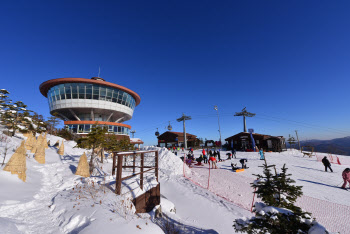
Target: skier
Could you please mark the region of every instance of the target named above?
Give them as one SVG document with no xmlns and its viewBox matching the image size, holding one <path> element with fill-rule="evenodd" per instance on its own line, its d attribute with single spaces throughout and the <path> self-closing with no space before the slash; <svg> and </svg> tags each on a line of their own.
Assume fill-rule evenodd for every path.
<svg viewBox="0 0 350 234">
<path fill-rule="evenodd" d="M 236 149 L 232 149 L 232 154 L 236 159 Z"/>
<path fill-rule="evenodd" d="M 260 155 L 260 160 L 264 160 L 264 154 L 263 149 L 260 149 L 259 153 Z"/>
<path fill-rule="evenodd" d="M 245 159 L 240 159 L 240 161 L 239 161 L 242 165 L 242 169 L 245 169 L 243 168 L 247 169 L 248 168 L 246 164 L 246 162 L 249 160 Z"/>
<path fill-rule="evenodd" d="M 342 175 L 344 182 L 344 183 L 341 188 L 344 189 L 346 189 L 346 184 L 349 183 L 349 188 L 350 186 L 350 168 L 346 168 L 343 172 Z"/>
<path fill-rule="evenodd" d="M 209 163 L 212 162 L 212 169 L 215 169 L 213 168 L 217 169 L 216 158 L 213 156 L 212 155 L 209 159 Z"/>
<path fill-rule="evenodd" d="M 228 156 L 227 160 L 231 159 L 232 154 L 230 153 L 225 154 Z"/>
<path fill-rule="evenodd" d="M 182 147 L 182 152 L 184 152 L 184 147 Z"/>
<path fill-rule="evenodd" d="M 332 173 L 333 171 L 331 167 L 331 164 L 327 158 L 326 155 L 322 160 L 323 165 L 324 163 L 325 168 L 325 172 L 327 172 L 327 168 L 329 168 L 331 171 Z"/>
<path fill-rule="evenodd" d="M 221 158 L 220 151 L 219 149 L 217 152 L 217 154 L 219 162 L 223 161 Z"/>
</svg>

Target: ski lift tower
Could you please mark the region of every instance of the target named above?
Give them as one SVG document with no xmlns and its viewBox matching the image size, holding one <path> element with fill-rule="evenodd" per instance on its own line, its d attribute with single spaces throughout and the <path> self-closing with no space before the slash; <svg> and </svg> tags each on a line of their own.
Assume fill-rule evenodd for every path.
<svg viewBox="0 0 350 234">
<path fill-rule="evenodd" d="M 167 128 L 170 132 L 172 129 L 172 127 L 169 120 L 169 124 Z"/>
<path fill-rule="evenodd" d="M 246 117 L 253 117 L 257 114 L 253 113 L 251 113 L 247 111 L 246 112 L 246 108 L 247 107 L 243 108 L 241 112 L 235 112 L 237 113 L 233 116 L 243 116 L 244 132 L 247 132 L 246 123 Z"/>
<path fill-rule="evenodd" d="M 132 138 L 134 138 L 134 134 L 136 133 L 136 130 L 131 130 L 130 133 L 132 134 Z"/>
<path fill-rule="evenodd" d="M 187 149 L 187 145 L 186 132 L 185 124 L 185 120 L 189 120 L 193 119 L 189 116 L 185 116 L 184 112 L 182 116 L 182 117 L 177 119 L 178 123 L 179 122 L 183 121 L 183 129 L 184 139 L 184 143 L 185 149 Z"/>
</svg>

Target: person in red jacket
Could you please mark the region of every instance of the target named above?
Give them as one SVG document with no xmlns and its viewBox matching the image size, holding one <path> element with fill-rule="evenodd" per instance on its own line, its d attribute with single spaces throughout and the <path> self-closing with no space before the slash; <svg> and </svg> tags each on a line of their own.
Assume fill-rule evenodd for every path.
<svg viewBox="0 0 350 234">
<path fill-rule="evenodd" d="M 213 168 L 217 169 L 217 164 L 216 163 L 217 161 L 215 157 L 213 156 L 212 155 L 209 159 L 209 164 L 211 161 L 212 165 L 212 169 L 215 169 Z"/>
<path fill-rule="evenodd" d="M 344 183 L 341 188 L 344 189 L 346 189 L 346 184 L 349 183 L 349 188 L 350 186 L 350 168 L 346 168 L 343 172 L 342 175 L 344 182 Z"/>
</svg>

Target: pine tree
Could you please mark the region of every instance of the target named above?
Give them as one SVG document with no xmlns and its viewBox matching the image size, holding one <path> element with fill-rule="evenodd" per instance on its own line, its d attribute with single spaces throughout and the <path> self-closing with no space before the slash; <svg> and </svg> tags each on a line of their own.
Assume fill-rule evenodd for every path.
<svg viewBox="0 0 350 234">
<path fill-rule="evenodd" d="M 59 123 L 60 123 L 61 119 L 59 118 L 57 113 L 54 113 L 53 115 L 48 118 L 46 122 L 48 130 L 49 130 L 50 134 L 52 134 L 57 131 L 57 128 L 56 128 Z"/>
<path fill-rule="evenodd" d="M 254 209 L 255 217 L 248 219 L 244 218 L 235 220 L 234 229 L 239 232 L 254 233 L 266 233 L 277 234 L 284 233 L 288 234 L 301 233 L 307 233 L 310 228 L 318 222 L 312 221 L 310 213 L 305 212 L 299 207 L 294 204 L 297 198 L 302 195 L 302 186 L 296 186 L 292 184 L 296 182 L 290 178 L 291 174 L 287 174 L 287 169 L 284 164 L 279 174 L 275 169 L 275 174 L 271 173 L 271 167 L 276 167 L 273 165 L 269 166 L 265 163 L 263 166 L 263 175 L 256 175 L 258 179 L 252 183 L 252 187 L 257 190 L 255 192 L 262 202 L 255 202 Z M 322 233 L 327 233 L 326 231 Z"/>
<path fill-rule="evenodd" d="M 25 105 L 22 101 L 18 101 L 12 104 L 12 101 L 8 101 L 8 103 L 4 105 L 3 112 L 1 118 L 3 124 L 12 132 L 12 136 L 14 136 L 16 131 L 16 130 L 20 130 L 24 132 L 28 131 L 29 122 L 30 122 L 29 114 L 30 110 L 27 110 L 27 105 Z"/>
<path fill-rule="evenodd" d="M 105 138 L 105 134 L 107 133 L 107 129 L 95 124 L 95 125 L 92 126 L 91 130 L 86 137 L 82 138 L 80 138 L 77 142 L 77 147 L 91 149 L 92 151 L 90 160 L 89 165 L 89 170 L 90 174 L 92 174 L 94 167 L 94 159 L 96 156 L 95 149 L 100 147 L 104 144 Z"/>
</svg>

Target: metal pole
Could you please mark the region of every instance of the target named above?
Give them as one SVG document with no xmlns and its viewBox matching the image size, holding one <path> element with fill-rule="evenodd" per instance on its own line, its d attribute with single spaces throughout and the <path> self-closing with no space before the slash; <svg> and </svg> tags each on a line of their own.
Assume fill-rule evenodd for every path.
<svg viewBox="0 0 350 234">
<path fill-rule="evenodd" d="M 214 109 L 217 111 L 218 119 L 219 132 L 220 136 L 220 147 L 222 143 L 221 140 L 221 133 L 220 124 L 219 117 L 218 108 L 215 104 Z"/>
<path fill-rule="evenodd" d="M 183 125 L 184 139 L 185 149 L 187 149 L 187 145 L 186 132 L 185 121 L 185 117 L 183 120 Z M 184 114 L 183 115 L 184 117 Z"/>
<path fill-rule="evenodd" d="M 297 130 L 295 130 L 298 142 L 299 148 L 300 152 L 301 151 L 300 142 L 298 136 Z"/>
<path fill-rule="evenodd" d="M 247 116 L 243 115 L 244 128 L 244 132 L 247 132 L 246 125 L 246 117 Z"/>
</svg>

